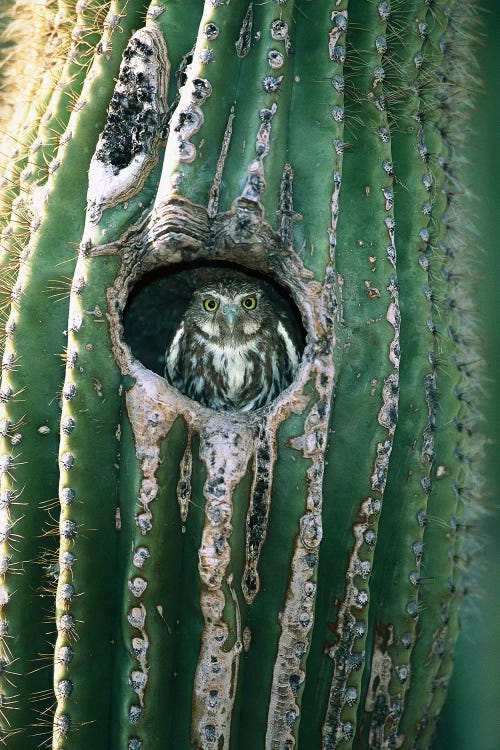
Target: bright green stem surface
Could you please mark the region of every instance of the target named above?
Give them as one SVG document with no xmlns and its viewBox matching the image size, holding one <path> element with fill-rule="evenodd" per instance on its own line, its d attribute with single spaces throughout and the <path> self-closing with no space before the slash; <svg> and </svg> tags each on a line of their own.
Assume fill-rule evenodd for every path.
<svg viewBox="0 0 500 750">
<path fill-rule="evenodd" d="M 72 113 L 68 127 L 71 135 L 59 149 L 60 164 L 48 181 L 46 199 L 39 213 L 19 271 L 9 319 L 2 375 L 2 416 L 8 429 L 2 439 L 7 471 L 2 471 L 2 492 L 14 494 L 5 520 L 8 536 L 3 546 L 10 560 L 5 577 L 5 588 L 9 593 L 9 601 L 3 603 L 3 615 L 11 641 L 7 641 L 14 663 L 15 679 L 5 680 L 5 693 L 15 710 L 7 712 L 6 724 L 12 726 L 11 746 L 26 748 L 29 741 L 35 747 L 52 731 L 45 707 L 54 703 L 50 693 L 51 661 L 48 655 L 54 641 L 53 605 L 47 605 L 47 592 L 53 598 L 53 566 L 47 579 L 43 569 L 57 560 L 57 514 L 54 510 L 58 481 L 54 463 L 58 448 L 60 415 L 59 400 L 64 373 L 61 360 L 66 344 L 67 307 L 75 254 L 83 229 L 87 170 L 113 85 L 112 76 L 117 69 L 124 40 L 116 38 L 110 60 L 97 59 L 84 88 L 86 105 Z M 18 726 L 24 733 L 13 734 Z M 15 607 L 16 599 L 25 605 Z M 48 620 L 47 629 L 39 627 Z M 15 713 L 15 724 L 9 717 Z M 44 299 L 43 307 L 36 302 Z M 134 24 L 133 14 L 128 23 Z"/>
</svg>

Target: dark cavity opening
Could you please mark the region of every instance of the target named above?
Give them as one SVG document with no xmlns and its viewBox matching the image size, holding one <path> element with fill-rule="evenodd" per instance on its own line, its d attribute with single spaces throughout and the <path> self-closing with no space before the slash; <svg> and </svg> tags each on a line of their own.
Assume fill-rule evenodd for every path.
<svg viewBox="0 0 500 750">
<path fill-rule="evenodd" d="M 124 337 L 134 356 L 147 368 L 164 377 L 165 367 L 165 354 L 184 318 L 196 290 L 209 281 L 219 280 L 234 273 L 242 274 L 243 279 L 263 288 L 276 311 L 275 326 L 267 326 L 267 331 L 276 334 L 279 321 L 283 323 L 298 353 L 299 362 L 305 346 L 305 333 L 299 310 L 286 289 L 264 275 L 231 263 L 224 262 L 208 264 L 201 262 L 159 268 L 147 274 L 135 285 L 128 299 L 123 318 Z M 262 350 L 269 350 L 269 340 L 265 341 Z M 227 406 L 228 410 L 237 411 L 238 407 Z"/>
<path fill-rule="evenodd" d="M 263 281 L 271 287 L 277 304 L 291 322 L 296 338 L 294 342 L 301 356 L 305 345 L 305 333 L 299 310 L 285 288 L 262 274 L 228 262 L 213 263 L 209 264 L 200 262 L 158 268 L 142 277 L 132 290 L 126 305 L 123 318 L 125 342 L 130 346 L 133 356 L 149 369 L 163 376 L 165 363 L 165 352 L 180 324 L 195 290 L 208 279 L 223 277 L 226 271 L 236 271 L 251 279 Z"/>
</svg>

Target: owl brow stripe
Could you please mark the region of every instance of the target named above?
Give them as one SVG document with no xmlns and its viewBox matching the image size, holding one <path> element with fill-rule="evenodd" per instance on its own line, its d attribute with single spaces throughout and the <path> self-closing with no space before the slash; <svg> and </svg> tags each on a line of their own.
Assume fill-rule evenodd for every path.
<svg viewBox="0 0 500 750">
<path fill-rule="evenodd" d="M 239 293 L 232 295 L 230 289 L 228 295 L 227 290 L 222 291 L 222 290 L 209 289 L 201 291 L 199 290 L 195 293 L 196 297 L 203 298 L 211 296 L 216 297 L 222 299 L 234 300 L 235 301 L 248 296 L 255 296 L 260 300 L 262 296 L 257 290 L 249 289 Z"/>
<path fill-rule="evenodd" d="M 202 289 L 200 290 L 195 290 L 194 295 L 196 296 L 200 296 L 215 295 L 220 296 L 220 290 L 210 289 Z"/>
</svg>

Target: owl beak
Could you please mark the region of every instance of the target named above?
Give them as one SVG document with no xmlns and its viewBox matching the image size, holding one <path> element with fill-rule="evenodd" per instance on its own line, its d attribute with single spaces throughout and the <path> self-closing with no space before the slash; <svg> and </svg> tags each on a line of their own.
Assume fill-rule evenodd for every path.
<svg viewBox="0 0 500 750">
<path fill-rule="evenodd" d="M 225 305 L 222 311 L 225 317 L 228 328 L 231 333 L 233 333 L 237 311 L 237 307 L 234 305 Z"/>
</svg>

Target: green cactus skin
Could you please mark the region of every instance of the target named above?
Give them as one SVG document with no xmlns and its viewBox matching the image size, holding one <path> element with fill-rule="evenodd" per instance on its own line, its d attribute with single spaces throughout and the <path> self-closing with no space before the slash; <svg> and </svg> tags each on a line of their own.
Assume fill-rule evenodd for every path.
<svg viewBox="0 0 500 750">
<path fill-rule="evenodd" d="M 32 234 L 22 251 L 18 277 L 12 293 L 12 305 L 8 321 L 2 376 L 2 448 L 3 464 L 1 488 L 4 507 L 2 553 L 7 568 L 4 577 L 2 623 L 7 662 L 14 662 L 15 680 L 6 673 L 3 702 L 14 709 L 6 714 L 4 732 L 11 744 L 26 747 L 26 734 L 16 734 L 18 727 L 27 727 L 36 745 L 53 732 L 46 711 L 54 702 L 51 692 L 51 660 L 55 631 L 52 606 L 47 605 L 47 587 L 50 601 L 54 594 L 53 567 L 57 562 L 56 515 L 54 509 L 58 492 L 58 478 L 54 471 L 54 459 L 57 455 L 60 412 L 58 401 L 64 375 L 60 360 L 65 344 L 64 331 L 67 325 L 67 304 L 51 298 L 55 285 L 57 292 L 64 285 L 69 295 L 68 280 L 73 273 L 75 251 L 83 231 L 82 213 L 85 207 L 86 173 L 113 87 L 112 77 L 117 70 L 125 40 L 116 38 L 114 56 L 107 61 L 102 54 L 96 60 L 82 92 L 88 104 L 73 109 L 57 158 L 60 167 L 49 171 L 46 183 L 38 186 L 42 199 L 33 202 Z M 38 297 L 50 301 L 41 314 L 32 310 L 26 319 L 20 312 L 26 300 L 28 310 Z M 21 445 L 31 444 L 33 449 L 28 463 Z M 11 607 L 10 596 L 26 603 L 20 607 Z M 100 93 L 105 102 L 91 96 L 92 88 Z M 25 638 L 26 648 L 14 647 Z M 128 16 L 128 23 L 134 24 L 134 14 Z M 47 620 L 53 624 L 39 628 Z M 48 338 L 39 334 L 43 328 Z M 67 220 L 70 225 L 61 232 Z M 48 566 L 49 577 L 43 576 Z"/>
<path fill-rule="evenodd" d="M 29 235 L 29 215 L 21 182 L 25 182 L 24 170 L 31 174 L 30 161 L 38 151 L 37 133 L 41 116 L 45 111 L 58 79 L 55 71 L 60 70 L 61 60 L 58 50 L 62 45 L 61 30 L 55 28 L 55 13 L 37 3 L 30 4 L 18 2 L 12 15 L 24 21 L 24 30 L 18 45 L 26 50 L 22 75 L 14 68 L 10 75 L 7 69 L 3 86 L 15 90 L 14 100 L 18 106 L 11 105 L 9 110 L 5 101 L 3 105 L 5 109 L 1 121 L 9 123 L 10 137 L 4 145 L 5 150 L 2 154 L 2 193 L 0 206 L 1 222 L 1 237 L 0 260 L 2 268 L 2 282 L 0 291 L 1 311 L 0 326 L 3 334 L 10 307 L 10 293 L 19 269 L 19 258 Z M 11 34 L 5 33 L 6 40 L 11 46 L 7 54 L 13 56 L 12 38 L 23 28 L 19 22 L 19 27 L 7 27 Z M 31 35 L 40 40 L 38 49 L 31 48 L 28 40 Z M 7 13 L 2 19 L 8 20 Z"/>
<path fill-rule="evenodd" d="M 2 293 L 8 306 L 1 388 L 0 727 L 6 747 L 23 750 L 51 744 L 53 750 L 264 749 L 430 748 L 446 693 L 459 622 L 473 506 L 480 490 L 474 455 L 480 450 L 474 409 L 478 366 L 467 279 L 470 249 L 464 226 L 460 174 L 466 141 L 466 108 L 476 66 L 470 53 L 475 7 L 461 0 L 393 2 L 366 0 L 251 2 L 240 0 L 49 3 L 38 4 L 36 47 L 43 87 L 33 87 L 12 122 L 20 147 L 2 166 Z M 231 263 L 269 277 L 287 291 L 302 317 L 306 347 L 294 383 L 269 406 L 253 413 L 216 413 L 186 398 L 164 381 L 160 363 L 184 278 L 178 269 Z M 180 280 L 159 301 L 148 273 Z M 127 323 L 129 300 L 140 283 L 138 323 Z M 144 339 L 153 342 L 148 369 L 136 357 Z"/>
</svg>

